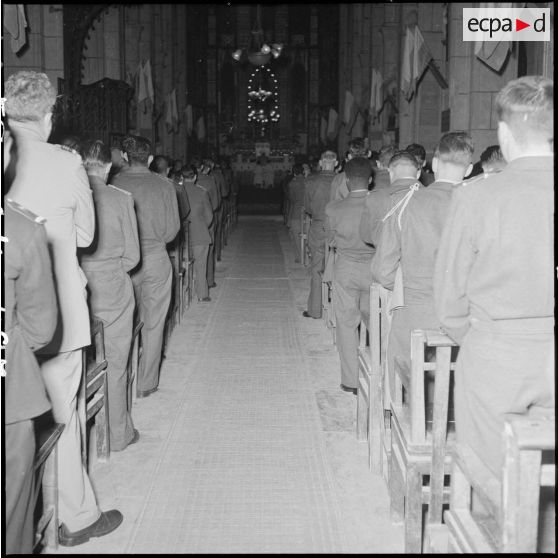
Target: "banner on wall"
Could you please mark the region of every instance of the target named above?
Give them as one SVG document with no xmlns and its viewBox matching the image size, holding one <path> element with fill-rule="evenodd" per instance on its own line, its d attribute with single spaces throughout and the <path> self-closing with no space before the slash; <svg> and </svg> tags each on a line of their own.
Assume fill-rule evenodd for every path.
<svg viewBox="0 0 558 558">
<path fill-rule="evenodd" d="M 371 77 L 370 96 L 370 118 L 374 119 L 381 108 L 383 103 L 382 93 L 383 79 L 382 75 L 379 71 L 372 67 Z"/>
<path fill-rule="evenodd" d="M 26 34 L 26 29 L 28 26 L 25 14 L 24 5 L 20 4 L 3 4 L 3 26 L 11 36 L 11 49 L 14 54 L 20 51 L 23 46 L 27 43 Z"/>
<path fill-rule="evenodd" d="M 338 131 L 339 120 L 337 111 L 330 107 L 328 115 L 328 120 L 326 133 L 328 141 L 333 141 L 337 135 Z"/>
<path fill-rule="evenodd" d="M 198 141 L 202 142 L 205 140 L 206 132 L 204 117 L 200 116 L 197 121 L 196 128 L 196 136 L 197 134 Z"/>
<path fill-rule="evenodd" d="M 186 107 L 185 112 L 185 123 L 186 131 L 188 136 L 191 136 L 193 129 L 193 120 L 192 105 L 188 104 Z"/>
<path fill-rule="evenodd" d="M 418 81 L 422 76 L 433 57 L 417 24 L 412 31 L 408 27 L 406 33 L 403 54 L 401 81 L 401 89 L 409 102 L 416 91 Z"/>
</svg>

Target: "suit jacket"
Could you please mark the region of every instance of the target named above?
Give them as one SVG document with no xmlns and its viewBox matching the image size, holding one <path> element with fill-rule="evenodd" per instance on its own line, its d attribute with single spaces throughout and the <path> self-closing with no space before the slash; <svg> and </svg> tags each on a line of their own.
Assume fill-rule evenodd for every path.
<svg viewBox="0 0 558 558">
<path fill-rule="evenodd" d="M 336 175 L 333 171 L 323 171 L 309 176 L 305 179 L 305 188 L 304 207 L 306 212 L 312 216 L 312 221 L 316 223 L 319 222 L 325 222 L 326 218 L 325 211 L 325 207 L 330 200 L 330 191 L 332 182 Z"/>
<path fill-rule="evenodd" d="M 35 130 L 24 123 L 15 122 L 12 126 L 18 147 L 18 157 L 15 180 L 10 190 L 10 198 L 46 219 L 45 226 L 53 263 L 54 276 L 60 312 L 60 317 L 52 341 L 40 351 L 45 354 L 56 354 L 62 351 L 71 351 L 90 344 L 89 312 L 87 307 L 86 278 L 78 263 L 76 248 L 88 246 L 93 241 L 95 226 L 95 215 L 91 189 L 80 156 L 68 147 L 45 143 Z"/>
<path fill-rule="evenodd" d="M 33 351 L 45 346 L 52 339 L 57 323 L 57 304 L 46 233 L 43 220 L 9 199 L 5 202 L 5 234 L 9 240 L 3 248 L 5 256 L 4 280 L 5 296 L 5 329 L 8 339 L 5 356 L 6 360 L 5 407 L 5 423 L 9 424 L 38 416 L 47 411 L 50 407 L 38 364 Z"/>
<path fill-rule="evenodd" d="M 213 220 L 213 212 L 208 193 L 194 182 L 184 181 L 185 190 L 189 200 L 191 209 L 188 219 L 189 225 L 189 241 L 192 246 L 199 245 L 208 245 L 212 243 L 210 232 L 210 228 Z"/>
</svg>

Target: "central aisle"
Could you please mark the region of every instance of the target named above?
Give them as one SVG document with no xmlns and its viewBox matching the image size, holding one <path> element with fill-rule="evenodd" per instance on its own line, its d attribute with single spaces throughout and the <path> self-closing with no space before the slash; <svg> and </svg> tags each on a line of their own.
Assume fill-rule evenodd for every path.
<svg viewBox="0 0 558 558">
<path fill-rule="evenodd" d="M 309 284 L 309 269 L 294 263 L 294 253 L 281 218 L 242 216 L 223 252 L 223 261 L 217 264 L 217 287 L 209 291 L 213 301 L 204 305 L 194 302 L 172 334 L 162 366 L 159 390 L 150 397 L 134 401 L 132 416 L 141 436 L 139 442 L 122 452 L 113 452 L 108 463 L 94 463 L 90 474 L 102 509 L 121 509 L 125 521 L 115 532 L 74 548 L 59 548 L 59 554 L 189 553 L 390 553 L 403 551 L 403 527 L 390 524 L 388 495 L 384 480 L 368 471 L 366 444 L 355 439 L 356 397 L 339 389 L 339 359 L 330 334 L 322 320 L 303 319 Z"/>
<path fill-rule="evenodd" d="M 223 283 L 205 334 L 196 369 L 177 411 L 177 415 L 130 547 L 129 552 L 204 553 L 296 552 L 303 553 L 343 552 L 344 546 L 337 516 L 337 507 L 320 435 L 321 425 L 294 319 L 295 309 L 275 223 L 255 221 L 242 226 L 230 271 Z"/>
</svg>

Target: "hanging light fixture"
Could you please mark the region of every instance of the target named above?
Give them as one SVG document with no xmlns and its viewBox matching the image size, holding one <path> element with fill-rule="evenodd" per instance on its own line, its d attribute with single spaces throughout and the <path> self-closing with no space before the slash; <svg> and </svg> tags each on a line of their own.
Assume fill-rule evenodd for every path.
<svg viewBox="0 0 558 558">
<path fill-rule="evenodd" d="M 242 48 L 235 50 L 232 54 L 233 59 L 240 62 L 246 53 L 246 58 L 253 66 L 263 66 L 269 62 L 272 56 L 277 59 L 281 54 L 284 45 L 273 42 L 271 46 L 264 42 L 264 33 L 261 22 L 261 5 L 257 3 L 256 10 L 256 19 L 254 27 L 252 31 L 252 41 L 250 50 Z"/>
</svg>

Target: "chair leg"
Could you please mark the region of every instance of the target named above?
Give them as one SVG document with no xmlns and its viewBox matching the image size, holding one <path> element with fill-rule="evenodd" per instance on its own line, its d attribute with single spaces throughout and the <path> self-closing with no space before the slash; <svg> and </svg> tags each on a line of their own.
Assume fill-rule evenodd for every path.
<svg viewBox="0 0 558 558">
<path fill-rule="evenodd" d="M 412 469 L 407 471 L 406 480 L 405 493 L 405 553 L 421 553 L 422 545 L 422 474 L 418 471 Z"/>
<path fill-rule="evenodd" d="M 357 440 L 362 441 L 367 440 L 367 433 L 369 426 L 367 422 L 369 399 L 369 392 L 366 397 L 363 390 L 361 387 L 360 378 L 358 383 L 359 387 L 357 393 L 357 409 L 356 432 Z"/>
<path fill-rule="evenodd" d="M 108 383 L 106 374 L 106 370 L 102 389 L 103 391 L 103 404 L 95 416 L 96 441 L 97 451 L 97 458 L 99 462 L 104 462 L 108 461 L 110 454 L 110 441 L 108 399 Z"/>
<path fill-rule="evenodd" d="M 56 445 L 45 462 L 42 483 L 43 506 L 45 515 L 52 510 L 52 516 L 45 529 L 43 540 L 43 553 L 50 553 L 49 551 L 58 550 L 58 528 L 59 524 L 58 507 L 58 485 L 57 481 L 58 463 L 58 453 Z"/>
<path fill-rule="evenodd" d="M 389 464 L 390 471 L 389 480 L 390 508 L 390 516 L 392 523 L 400 523 L 404 521 L 405 504 L 404 481 L 403 472 L 398 465 L 396 457 L 392 452 Z"/>
</svg>

